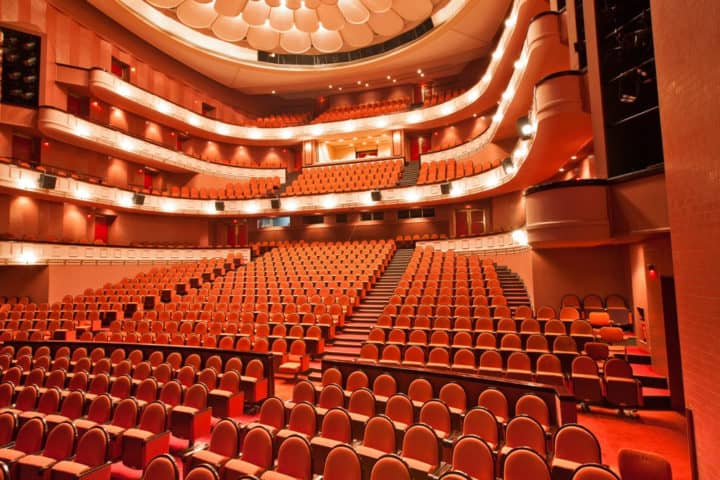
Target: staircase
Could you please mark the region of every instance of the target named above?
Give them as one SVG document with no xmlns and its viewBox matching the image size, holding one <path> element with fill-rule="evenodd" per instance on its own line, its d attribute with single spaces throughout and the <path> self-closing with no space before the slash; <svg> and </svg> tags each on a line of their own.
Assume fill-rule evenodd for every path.
<svg viewBox="0 0 720 480">
<path fill-rule="evenodd" d="M 285 183 L 281 184 L 275 191 L 275 196 L 280 196 L 297 178 L 300 175 L 301 171 L 296 171 L 294 172 L 286 172 L 286 176 Z"/>
<path fill-rule="evenodd" d="M 379 280 L 362 300 L 359 305 L 354 308 L 351 316 L 345 319 L 345 324 L 338 332 L 333 340 L 328 340 L 323 357 L 345 360 L 358 358 L 362 343 L 367 339 L 370 331 L 374 326 L 383 309 L 387 304 L 406 269 L 414 249 L 398 249 Z M 310 366 L 309 379 L 319 381 L 321 376 L 321 366 L 319 361 L 313 361 Z"/>
<path fill-rule="evenodd" d="M 398 186 L 401 187 L 412 186 L 416 185 L 419 173 L 420 165 L 420 161 L 409 161 L 405 166 L 403 170 L 403 174 L 399 182 Z"/>
<path fill-rule="evenodd" d="M 513 312 L 517 307 L 522 305 L 531 306 L 531 302 L 523 281 L 518 274 L 509 269 L 507 266 L 496 265 L 495 267 L 504 295 L 506 298 L 509 306 Z"/>
</svg>

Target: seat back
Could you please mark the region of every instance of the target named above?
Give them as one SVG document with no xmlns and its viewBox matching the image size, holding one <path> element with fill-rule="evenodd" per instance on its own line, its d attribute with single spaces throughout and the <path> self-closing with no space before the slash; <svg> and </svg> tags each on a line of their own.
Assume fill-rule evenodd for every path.
<svg viewBox="0 0 720 480">
<path fill-rule="evenodd" d="M 41 450 L 43 446 L 47 427 L 43 418 L 32 418 L 22 425 L 17 435 L 14 449 L 25 453 L 30 454 Z"/>
<path fill-rule="evenodd" d="M 312 476 L 312 456 L 309 442 L 301 436 L 293 435 L 286 439 L 281 445 L 278 452 L 277 466 L 276 471 L 282 474 L 301 480 L 310 480 Z"/>
<path fill-rule="evenodd" d="M 362 444 L 367 447 L 389 453 L 396 451 L 396 443 L 395 428 L 391 419 L 383 415 L 378 415 L 368 420 L 365 429 Z"/>
<path fill-rule="evenodd" d="M 654 453 L 631 449 L 620 449 L 618 453 L 618 466 L 622 480 L 639 480 L 643 479 L 664 480 L 672 480 L 672 471 L 670 463 L 663 457 Z"/>
<path fill-rule="evenodd" d="M 507 419 L 509 416 L 509 410 L 507 398 L 502 391 L 492 388 L 490 388 L 483 391 L 478 398 L 478 405 L 486 408 L 498 418 Z"/>
<path fill-rule="evenodd" d="M 257 426 L 248 431 L 244 439 L 242 449 L 242 459 L 250 463 L 265 469 L 271 468 L 273 461 L 273 440 L 271 435 L 263 426 Z"/>
<path fill-rule="evenodd" d="M 85 402 L 85 395 L 83 391 L 79 390 L 75 390 L 70 392 L 62 403 L 60 414 L 65 417 L 72 420 L 76 419 L 82 416 L 83 414 Z"/>
<path fill-rule="evenodd" d="M 355 370 L 348 376 L 346 384 L 346 390 L 351 392 L 360 388 L 367 388 L 369 384 L 369 380 L 367 376 L 363 371 L 359 370 Z"/>
<path fill-rule="evenodd" d="M 515 415 L 526 415 L 538 421 L 544 427 L 550 426 L 550 416 L 548 407 L 544 400 L 536 395 L 530 394 L 526 394 L 517 400 L 515 407 Z"/>
<path fill-rule="evenodd" d="M 431 399 L 423 404 L 419 414 L 419 421 L 428 425 L 434 429 L 448 434 L 451 430 L 451 422 L 450 411 L 447 404 L 441 400 Z"/>
<path fill-rule="evenodd" d="M 511 448 L 522 447 L 528 448 L 544 456 L 546 452 L 545 439 L 545 434 L 543 428 L 538 421 L 526 415 L 516 415 L 507 423 L 505 439 L 506 446 Z"/>
<path fill-rule="evenodd" d="M 322 375 L 321 382 L 322 386 L 325 386 L 334 383 L 338 385 L 342 385 L 342 373 L 336 368 L 329 368 L 324 371 Z"/>
<path fill-rule="evenodd" d="M 620 477 L 607 467 L 599 464 L 585 464 L 576 469 L 571 478 L 571 480 L 620 480 Z"/>
<path fill-rule="evenodd" d="M 153 458 L 147 465 L 144 470 L 141 480 L 179 480 L 179 472 L 174 459 L 168 454 L 163 454 Z"/>
<path fill-rule="evenodd" d="M 476 406 L 467 412 L 463 420 L 462 435 L 474 435 L 479 437 L 490 444 L 494 446 L 498 444 L 499 434 L 499 425 L 495 417 L 492 412 L 485 408 L 480 406 Z"/>
<path fill-rule="evenodd" d="M 273 428 L 280 429 L 285 426 L 285 408 L 282 400 L 277 397 L 269 397 L 263 401 L 260 409 L 259 422 L 264 425 L 272 426 Z"/>
<path fill-rule="evenodd" d="M 328 384 L 321 391 L 318 400 L 318 406 L 327 409 L 335 407 L 342 407 L 344 404 L 344 394 L 342 389 L 339 385 L 333 384 Z"/>
<path fill-rule="evenodd" d="M 323 419 L 321 429 L 321 436 L 324 438 L 330 438 L 345 443 L 350 443 L 352 439 L 351 422 L 350 416 L 346 410 L 339 407 L 328 410 Z"/>
<path fill-rule="evenodd" d="M 219 480 L 219 474 L 217 470 L 212 465 L 206 464 L 200 464 L 193 467 L 186 475 L 184 480 Z"/>
<path fill-rule="evenodd" d="M 316 432 L 317 420 L 317 415 L 314 405 L 307 402 L 304 402 L 294 405 L 289 415 L 288 428 L 293 431 L 305 434 L 310 437 L 314 436 Z"/>
<path fill-rule="evenodd" d="M 431 383 L 427 379 L 419 378 L 411 382 L 408 388 L 408 395 L 411 400 L 418 402 L 425 402 L 433 398 L 433 388 Z"/>
<path fill-rule="evenodd" d="M 165 405 L 159 401 L 157 402 L 153 402 L 149 404 L 143 409 L 138 427 L 140 430 L 144 430 L 156 434 L 164 431 L 167 423 L 167 409 Z"/>
<path fill-rule="evenodd" d="M 371 418 L 375 413 L 375 398 L 372 392 L 367 388 L 362 388 L 355 390 L 351 393 L 348 404 L 348 410 L 353 413 L 364 415 Z"/>
<path fill-rule="evenodd" d="M 378 460 L 373 467 L 370 476 L 370 480 L 410 480 L 411 477 L 409 468 L 406 462 L 396 455 L 385 455 Z"/>
<path fill-rule="evenodd" d="M 504 465 L 504 480 L 523 480 L 527 479 L 540 480 L 551 480 L 548 466 L 543 458 L 537 453 L 529 448 L 514 448 L 505 458 Z"/>
<path fill-rule="evenodd" d="M 360 460 L 356 452 L 349 445 L 337 445 L 329 452 L 325 460 L 323 475 L 323 480 L 361 480 L 361 467 Z"/>
<path fill-rule="evenodd" d="M 4 412 L 0 414 L 0 445 L 4 445 L 11 442 L 15 437 L 16 432 L 18 424 L 18 419 L 16 415 L 12 412 Z"/>
<path fill-rule="evenodd" d="M 48 434 L 43 456 L 57 460 L 62 460 L 71 456 L 75 448 L 75 444 L 77 439 L 77 430 L 73 423 L 66 421 L 56 425 Z"/>
<path fill-rule="evenodd" d="M 314 386 L 311 381 L 305 380 L 299 380 L 294 386 L 292 392 L 292 400 L 294 403 L 307 402 L 314 404 L 315 402 L 315 394 L 316 394 Z"/>
<path fill-rule="evenodd" d="M 213 428 L 210 440 L 209 449 L 212 452 L 227 457 L 237 457 L 239 450 L 239 428 L 234 420 L 226 418 L 219 421 Z"/>
<path fill-rule="evenodd" d="M 452 461 L 452 469 L 466 473 L 475 480 L 495 480 L 495 463 L 491 447 L 479 437 L 470 435 L 472 436 L 464 436 L 458 439 L 453 446 Z"/>
<path fill-rule="evenodd" d="M 440 463 L 440 451 L 438 439 L 432 428 L 425 424 L 421 423 L 412 425 L 407 429 L 403 438 L 402 455 L 404 457 L 415 459 L 435 467 Z"/>
<path fill-rule="evenodd" d="M 102 427 L 93 427 L 83 434 L 78 443 L 77 454 L 74 460 L 76 462 L 90 467 L 94 467 L 104 463 L 108 453 L 109 439 L 108 433 Z"/>
<path fill-rule="evenodd" d="M 601 463 L 601 451 L 599 442 L 590 430 L 580 425 L 574 424 L 566 424 L 559 428 L 555 433 L 553 439 L 553 450 L 555 458 L 572 461 L 576 463 Z"/>
</svg>

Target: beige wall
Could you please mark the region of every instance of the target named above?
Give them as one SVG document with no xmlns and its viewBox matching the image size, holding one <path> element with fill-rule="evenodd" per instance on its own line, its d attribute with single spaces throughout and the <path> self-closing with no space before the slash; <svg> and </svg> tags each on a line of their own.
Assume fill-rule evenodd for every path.
<svg viewBox="0 0 720 480">
<path fill-rule="evenodd" d="M 716 340 L 720 335 L 720 258 L 717 252 L 720 244 L 720 198 L 718 187 L 720 175 L 720 137 L 717 133 L 720 117 L 717 100 L 720 65 L 718 54 L 720 3 L 715 0 L 698 0 L 690 2 L 651 0 L 651 5 L 660 111 L 666 174 L 668 210 L 671 230 L 673 264 L 675 276 L 686 405 L 694 412 L 695 438 L 700 480 L 714 480 L 720 478 L 720 445 L 718 438 L 720 423 L 717 407 L 720 396 L 720 352 Z"/>
<path fill-rule="evenodd" d="M 34 303 L 42 303 L 48 301 L 49 267 L 45 266 L 0 266 L 0 297 L 19 296 L 17 297 L 28 296 Z"/>
<path fill-rule="evenodd" d="M 546 304 L 558 309 L 563 295 L 573 293 L 582 298 L 589 294 L 597 294 L 604 297 L 610 294 L 620 294 L 630 303 L 632 299 L 632 293 L 628 262 L 628 253 L 626 245 L 581 248 L 537 249 L 532 251 L 532 282 L 536 309 Z"/>
</svg>

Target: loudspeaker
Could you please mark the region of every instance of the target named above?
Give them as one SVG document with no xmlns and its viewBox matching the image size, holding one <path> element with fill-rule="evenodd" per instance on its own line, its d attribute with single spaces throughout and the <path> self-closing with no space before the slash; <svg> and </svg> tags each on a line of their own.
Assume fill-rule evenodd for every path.
<svg viewBox="0 0 720 480">
<path fill-rule="evenodd" d="M 371 193 L 371 199 L 374 201 L 380 201 L 382 197 L 381 191 L 379 190 L 372 190 Z"/>
<path fill-rule="evenodd" d="M 280 199 L 278 198 L 275 198 L 271 199 L 271 208 L 274 209 L 279 209 L 280 207 Z"/>
<path fill-rule="evenodd" d="M 40 188 L 49 189 L 54 189 L 56 186 L 57 177 L 49 174 L 41 173 L 41 174 L 38 180 L 38 184 Z"/>
<path fill-rule="evenodd" d="M 215 210 L 218 211 L 224 211 L 225 207 L 225 205 L 223 201 L 216 201 L 215 204 Z"/>
<path fill-rule="evenodd" d="M 133 194 L 133 198 L 132 200 L 134 205 L 144 205 L 145 195 L 139 193 L 135 193 Z"/>
<path fill-rule="evenodd" d="M 445 195 L 449 194 L 451 190 L 451 183 L 449 182 L 444 182 L 440 184 L 441 193 Z"/>
</svg>

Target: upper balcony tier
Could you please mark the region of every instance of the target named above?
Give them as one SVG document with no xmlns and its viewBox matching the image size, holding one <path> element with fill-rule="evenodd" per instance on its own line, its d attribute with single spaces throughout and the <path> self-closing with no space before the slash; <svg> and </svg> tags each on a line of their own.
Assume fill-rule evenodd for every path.
<svg viewBox="0 0 720 480">
<path fill-rule="evenodd" d="M 285 144 L 310 139 L 329 138 L 346 135 L 350 132 L 367 133 L 406 128 L 429 128 L 450 123 L 470 117 L 474 114 L 494 108 L 513 70 L 524 66 L 515 64 L 522 46 L 532 18 L 548 8 L 546 0 L 515 0 L 505 23 L 505 27 L 485 72 L 471 87 L 461 94 L 436 105 L 393 113 L 383 112 L 365 117 L 284 127 L 262 127 L 231 124 L 204 116 L 197 112 L 169 101 L 105 71 L 96 68 L 89 72 L 88 85 L 92 94 L 111 104 L 145 117 L 204 138 L 234 143 L 249 142 Z"/>
<path fill-rule="evenodd" d="M 454 180 L 449 190 L 438 184 L 383 189 L 380 201 L 373 197 L 371 191 L 339 192 L 283 197 L 279 205 L 270 199 L 238 200 L 225 201 L 222 209 L 218 209 L 214 201 L 198 199 L 180 199 L 149 195 L 142 206 L 134 205 L 132 192 L 90 183 L 71 178 L 59 178 L 53 191 L 38 187 L 40 172 L 12 165 L 0 165 L 0 187 L 14 191 L 111 207 L 151 213 L 197 215 L 256 216 L 325 211 L 339 211 L 360 208 L 394 208 L 400 205 L 412 205 L 444 203 L 451 199 L 458 201 L 495 195 L 519 189 L 548 179 L 592 138 L 585 76 L 577 72 L 557 72 L 539 81 L 533 90 L 530 122 L 533 128 L 527 139 L 519 140 L 510 155 L 498 165 L 486 171 Z M 489 134 L 482 142 L 474 142 L 465 153 L 466 158 L 482 157 L 503 152 L 502 148 L 490 142 L 495 138 Z M 92 139 L 83 136 L 89 144 Z"/>
</svg>

